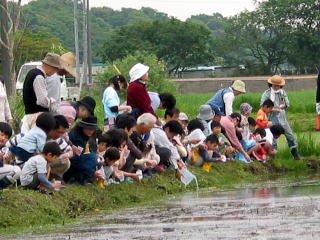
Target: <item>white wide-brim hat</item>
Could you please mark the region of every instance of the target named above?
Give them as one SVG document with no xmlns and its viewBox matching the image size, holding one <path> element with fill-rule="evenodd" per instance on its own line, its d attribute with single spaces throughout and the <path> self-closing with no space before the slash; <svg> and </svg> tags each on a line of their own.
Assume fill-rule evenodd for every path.
<svg viewBox="0 0 320 240">
<path fill-rule="evenodd" d="M 139 79 L 149 71 L 149 66 L 147 66 L 141 63 L 138 63 L 136 64 L 131 68 L 129 72 L 130 78 L 130 82 L 132 82 Z"/>
</svg>

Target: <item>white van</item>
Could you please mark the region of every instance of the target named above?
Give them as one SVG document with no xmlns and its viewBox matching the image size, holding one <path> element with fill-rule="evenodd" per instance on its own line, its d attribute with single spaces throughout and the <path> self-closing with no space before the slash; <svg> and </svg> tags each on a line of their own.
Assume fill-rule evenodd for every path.
<svg viewBox="0 0 320 240">
<path fill-rule="evenodd" d="M 30 62 L 22 65 L 18 73 L 16 84 L 16 89 L 18 92 L 22 92 L 23 86 L 27 73 L 31 70 L 42 64 L 42 62 Z M 61 100 L 74 100 L 78 98 L 76 89 L 73 87 L 68 88 L 67 85 L 66 81 L 65 76 L 61 76 L 61 87 L 60 92 Z"/>
</svg>

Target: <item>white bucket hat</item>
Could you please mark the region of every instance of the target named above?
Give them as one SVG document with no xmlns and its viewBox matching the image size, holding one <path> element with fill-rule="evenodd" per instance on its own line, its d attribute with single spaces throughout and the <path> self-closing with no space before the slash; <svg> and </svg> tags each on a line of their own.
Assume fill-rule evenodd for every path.
<svg viewBox="0 0 320 240">
<path fill-rule="evenodd" d="M 130 78 L 130 82 L 132 82 L 140 78 L 144 75 L 149 71 L 149 66 L 143 65 L 145 64 L 138 63 L 136 64 L 131 68 L 129 72 Z"/>
</svg>

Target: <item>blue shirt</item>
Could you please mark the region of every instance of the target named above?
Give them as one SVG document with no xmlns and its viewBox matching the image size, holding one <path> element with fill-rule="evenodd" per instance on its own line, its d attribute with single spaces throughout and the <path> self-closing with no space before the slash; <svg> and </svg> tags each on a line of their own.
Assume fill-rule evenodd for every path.
<svg viewBox="0 0 320 240">
<path fill-rule="evenodd" d="M 115 106 L 119 106 L 120 104 L 120 100 L 118 95 L 115 89 L 114 88 L 109 86 L 109 87 L 106 88 L 103 94 L 103 98 L 102 102 L 104 107 L 105 117 L 106 118 L 108 118 L 117 117 L 118 113 L 119 112 L 112 112 L 110 108 Z"/>
<path fill-rule="evenodd" d="M 21 148 L 30 153 L 41 153 L 45 144 L 47 139 L 47 135 L 46 134 L 42 129 L 38 127 L 34 127 L 27 133 L 22 137 L 17 146 Z"/>
</svg>

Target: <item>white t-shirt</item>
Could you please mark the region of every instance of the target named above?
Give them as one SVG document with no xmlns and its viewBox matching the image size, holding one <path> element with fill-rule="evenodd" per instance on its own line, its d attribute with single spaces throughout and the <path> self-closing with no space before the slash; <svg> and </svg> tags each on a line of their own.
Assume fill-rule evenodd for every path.
<svg viewBox="0 0 320 240">
<path fill-rule="evenodd" d="M 235 97 L 234 93 L 233 92 L 233 91 L 229 92 L 228 92 L 223 95 L 223 99 L 225 104 L 225 112 L 227 116 L 232 114 L 233 112 L 233 104 Z"/>
<path fill-rule="evenodd" d="M 265 129 L 266 133 L 266 137 L 263 139 L 266 139 L 272 146 L 273 144 L 273 135 L 270 130 L 271 129 L 267 128 Z"/>
<path fill-rule="evenodd" d="M 156 111 L 159 107 L 161 102 L 159 96 L 159 94 L 155 92 L 148 92 L 148 94 L 150 98 L 151 102 L 151 106 L 154 111 Z"/>
<path fill-rule="evenodd" d="M 39 173 L 46 174 L 47 172 L 47 162 L 45 158 L 41 155 L 37 155 L 35 156 L 30 158 L 23 166 L 20 178 L 21 184 L 22 186 L 26 186 L 30 184 L 33 180 L 33 176 L 35 173 Z"/>
</svg>

